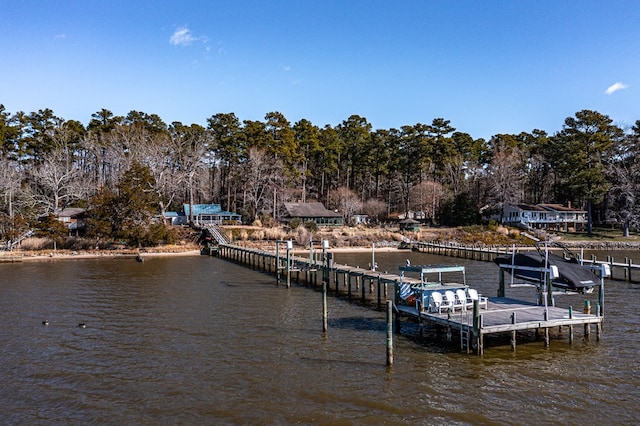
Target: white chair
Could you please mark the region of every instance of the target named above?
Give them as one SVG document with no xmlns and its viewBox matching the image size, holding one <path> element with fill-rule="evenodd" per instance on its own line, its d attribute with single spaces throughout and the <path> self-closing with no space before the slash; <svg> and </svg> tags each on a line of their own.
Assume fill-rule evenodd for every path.
<svg viewBox="0 0 640 426">
<path fill-rule="evenodd" d="M 431 293 L 430 298 L 429 308 L 431 312 L 435 312 L 442 313 L 442 310 L 445 309 L 445 311 L 451 307 L 453 310 L 453 305 L 450 305 L 449 302 L 444 300 L 443 295 L 439 292 L 435 291 Z"/>
<path fill-rule="evenodd" d="M 476 300 L 480 301 L 479 302 L 479 306 L 482 307 L 484 306 L 485 309 L 488 309 L 488 299 L 487 297 L 483 297 L 478 294 L 477 290 L 468 287 L 467 292 L 471 305 Z"/>
<path fill-rule="evenodd" d="M 457 289 L 455 293 L 456 299 L 456 306 L 458 306 L 464 311 L 466 311 L 468 307 L 473 306 L 473 302 L 468 300 L 465 290 L 461 289 Z"/>
<path fill-rule="evenodd" d="M 444 292 L 444 301 L 450 306 L 452 311 L 454 311 L 456 307 L 461 308 L 461 306 L 456 304 L 456 300 L 454 291 L 448 290 Z"/>
</svg>

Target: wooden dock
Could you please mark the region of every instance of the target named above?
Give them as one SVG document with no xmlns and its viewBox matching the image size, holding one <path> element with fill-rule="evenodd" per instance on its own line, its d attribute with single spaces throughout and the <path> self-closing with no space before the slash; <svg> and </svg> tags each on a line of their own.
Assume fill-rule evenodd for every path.
<svg viewBox="0 0 640 426">
<path fill-rule="evenodd" d="M 413 241 L 405 245 L 415 251 L 444 256 L 466 259 L 491 262 L 497 257 L 525 251 L 536 250 L 532 247 L 512 246 L 496 246 L 468 245 L 455 243 L 423 242 Z M 623 261 L 615 261 L 614 256 L 606 256 L 605 260 L 598 260 L 596 255 L 591 255 L 586 258 L 584 256 L 584 250 L 580 250 L 579 257 L 585 265 L 609 265 L 611 273 L 610 280 L 633 282 L 640 282 L 640 264 L 634 264 L 632 259 L 625 257 Z"/>
<path fill-rule="evenodd" d="M 576 313 L 571 309 L 565 309 L 549 306 L 543 306 L 519 300 L 502 297 L 489 297 L 487 309 L 473 309 L 439 313 L 422 310 L 419 313 L 416 307 L 399 305 L 398 309 L 402 314 L 419 322 L 420 326 L 427 323 L 436 324 L 446 330 L 447 338 L 451 342 L 453 333 L 457 333 L 460 338 L 460 344 L 461 350 L 482 354 L 484 350 L 484 337 L 493 334 L 511 333 L 511 347 L 515 351 L 517 332 L 533 330 L 537 333 L 541 331 L 544 336 L 545 346 L 550 346 L 549 330 L 567 328 L 570 342 L 573 343 L 574 326 L 583 326 L 585 330 L 585 336 L 589 337 L 591 324 L 596 325 L 596 338 L 600 339 L 603 320 L 603 316 L 586 313 Z"/>
<path fill-rule="evenodd" d="M 327 292 L 382 310 L 388 300 L 393 300 L 396 332 L 400 332 L 402 318 L 418 322 L 421 328 L 423 324 L 431 324 L 445 329 L 448 339 L 455 333 L 459 334 L 461 350 L 482 355 L 484 348 L 484 336 L 500 333 L 511 333 L 511 347 L 515 350 L 517 332 L 528 330 L 543 331 L 545 338 L 545 345 L 549 345 L 549 329 L 568 327 L 569 341 L 573 341 L 573 327 L 582 325 L 588 338 L 591 325 L 596 325 L 596 337 L 600 338 L 604 316 L 599 303 L 594 314 L 590 312 L 590 306 L 585 301 L 585 308 L 582 313 L 547 305 L 547 298 L 540 298 L 541 305 L 505 297 L 504 280 L 500 280 L 499 297 L 489 297 L 486 309 L 475 303 L 472 308 L 461 310 L 450 310 L 441 313 L 431 312 L 426 302 L 411 306 L 403 304 L 399 299 L 400 287 L 407 283 L 415 289 L 428 287 L 430 291 L 467 287 L 463 277 L 462 283 L 447 283 L 441 279 L 426 283 L 423 277 L 411 277 L 403 271 L 413 270 L 417 267 L 399 267 L 399 274 L 384 273 L 347 265 L 333 264 L 331 253 L 326 248 L 314 250 L 313 241 L 308 256 L 294 256 L 290 245 L 285 242 L 278 242 L 274 251 L 267 251 L 221 243 L 215 255 L 224 259 L 238 263 L 258 271 L 276 275 L 276 285 L 290 286 L 292 281 L 318 288 L 325 288 Z M 448 265 L 443 268 L 465 268 Z"/>
</svg>

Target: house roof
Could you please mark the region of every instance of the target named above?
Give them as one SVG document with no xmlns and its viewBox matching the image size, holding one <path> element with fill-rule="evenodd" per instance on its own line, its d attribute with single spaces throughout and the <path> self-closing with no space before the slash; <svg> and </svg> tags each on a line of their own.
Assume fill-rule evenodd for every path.
<svg viewBox="0 0 640 426">
<path fill-rule="evenodd" d="M 538 205 L 520 204 L 512 204 L 511 206 L 523 211 L 544 211 L 546 210 Z"/>
<path fill-rule="evenodd" d="M 400 221 L 397 223 L 404 224 L 420 224 L 420 222 L 416 220 L 408 218 Z"/>
<path fill-rule="evenodd" d="M 84 214 L 87 210 L 83 208 L 66 208 L 62 210 L 55 213 L 54 213 L 56 217 L 67 217 L 71 218 L 80 215 Z"/>
<path fill-rule="evenodd" d="M 284 203 L 285 208 L 290 217 L 316 218 L 317 217 L 342 217 L 342 215 L 336 212 L 326 209 L 322 203 L 318 202 L 310 202 L 308 203 Z"/>
<path fill-rule="evenodd" d="M 539 204 L 539 206 L 548 211 L 567 212 L 576 212 L 583 213 L 587 211 L 580 209 L 576 209 L 558 204 Z"/>
<path fill-rule="evenodd" d="M 194 216 L 201 215 L 220 215 L 229 216 L 227 215 L 236 216 L 240 216 L 239 214 L 231 212 L 223 211 L 220 204 L 184 204 L 183 208 L 185 215 L 190 216 L 190 211 L 192 208 Z"/>
</svg>

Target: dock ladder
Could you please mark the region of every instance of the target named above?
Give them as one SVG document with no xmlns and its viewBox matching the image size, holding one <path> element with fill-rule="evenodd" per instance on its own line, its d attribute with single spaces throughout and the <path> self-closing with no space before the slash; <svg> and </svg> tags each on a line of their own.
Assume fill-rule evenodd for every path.
<svg viewBox="0 0 640 426">
<path fill-rule="evenodd" d="M 471 350 L 471 341 L 472 329 L 470 326 L 469 318 L 471 317 L 468 310 L 464 310 L 460 312 L 461 317 L 460 326 L 460 338 L 461 350 L 466 350 L 469 354 Z"/>
</svg>

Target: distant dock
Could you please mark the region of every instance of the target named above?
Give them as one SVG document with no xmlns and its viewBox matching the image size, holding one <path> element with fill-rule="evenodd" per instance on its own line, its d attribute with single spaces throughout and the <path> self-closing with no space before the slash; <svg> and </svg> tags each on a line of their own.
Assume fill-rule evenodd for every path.
<svg viewBox="0 0 640 426">
<path fill-rule="evenodd" d="M 443 256 L 482 261 L 487 261 L 491 262 L 497 257 L 519 252 L 535 250 L 535 247 L 509 246 L 496 246 L 470 245 L 454 243 L 426 242 L 410 241 L 412 242 L 406 243 L 406 247 L 414 251 Z M 598 260 L 594 254 L 584 258 L 584 250 L 580 249 L 579 257 L 585 265 L 609 265 L 611 273 L 610 279 L 619 281 L 636 282 L 640 282 L 640 264 L 634 264 L 632 259 L 624 257 L 623 261 L 616 261 L 612 255 L 606 256 L 605 260 Z"/>
</svg>

